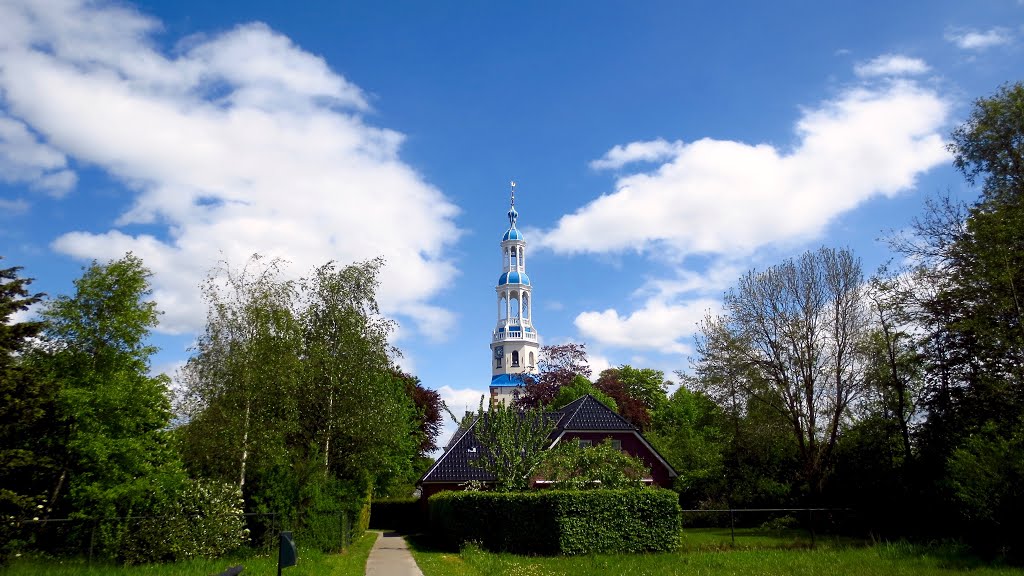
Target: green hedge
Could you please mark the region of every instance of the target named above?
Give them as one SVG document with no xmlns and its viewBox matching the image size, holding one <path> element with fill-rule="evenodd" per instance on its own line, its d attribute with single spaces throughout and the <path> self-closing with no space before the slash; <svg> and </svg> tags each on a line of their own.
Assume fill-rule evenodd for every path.
<svg viewBox="0 0 1024 576">
<path fill-rule="evenodd" d="M 376 500 L 372 502 L 369 523 L 369 528 L 380 529 L 390 529 L 409 534 L 421 532 L 423 525 L 423 511 L 420 500 L 416 498 L 407 498 L 403 499 L 388 499 Z"/>
<path fill-rule="evenodd" d="M 573 554 L 670 551 L 676 548 L 680 531 L 681 512 L 675 492 L 659 489 L 569 491 L 551 490 L 516 493 L 471 492 L 443 492 L 429 498 L 430 531 L 441 545 L 455 549 L 471 541 L 490 551 L 524 554 Z"/>
</svg>

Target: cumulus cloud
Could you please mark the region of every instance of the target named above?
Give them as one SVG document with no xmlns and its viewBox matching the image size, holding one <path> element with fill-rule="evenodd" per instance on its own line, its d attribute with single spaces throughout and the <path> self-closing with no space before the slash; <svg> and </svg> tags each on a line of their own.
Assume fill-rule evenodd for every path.
<svg viewBox="0 0 1024 576">
<path fill-rule="evenodd" d="M 720 308 L 718 297 L 742 272 L 736 262 L 768 247 L 817 239 L 833 219 L 874 197 L 890 197 L 913 188 L 920 174 L 950 160 L 942 138 L 952 104 L 935 90 L 905 77 L 928 71 L 926 62 L 898 55 L 886 55 L 858 65 L 854 72 L 863 80 L 827 100 L 803 109 L 794 126 L 795 141 L 791 147 L 706 138 L 691 142 L 657 140 L 617 145 L 591 165 L 597 168 L 621 168 L 637 160 L 659 162 L 653 167 L 639 166 L 617 178 L 614 189 L 559 219 L 554 228 L 539 234 L 539 244 L 561 254 L 635 252 L 676 262 L 679 272 L 671 278 L 649 280 L 634 294 L 644 300 L 633 312 L 623 313 L 614 308 L 584 311 L 574 321 L 582 336 L 603 346 L 684 354 L 691 350 L 685 339 L 693 335 L 705 312 Z M 696 257 L 711 258 L 711 264 L 701 272 L 688 271 L 680 266 Z"/>
<path fill-rule="evenodd" d="M 480 403 L 481 396 L 484 391 L 474 388 L 455 388 L 447 384 L 436 389 L 442 400 L 456 417 L 461 419 L 467 410 L 475 413 Z M 436 441 L 439 447 L 443 447 L 457 430 L 457 424 L 445 413 L 441 432 Z M 440 456 L 440 448 L 434 457 Z M 487 400 L 485 397 L 485 409 Z"/>
<path fill-rule="evenodd" d="M 643 142 L 633 142 L 624 146 L 618 145 L 609 150 L 602 158 L 592 161 L 589 165 L 594 169 L 617 169 L 634 162 L 655 162 L 672 157 L 679 150 L 680 142 L 669 142 L 663 139 L 653 141 Z"/>
<path fill-rule="evenodd" d="M 719 302 L 709 299 L 697 299 L 673 305 L 656 299 L 649 301 L 641 308 L 623 317 L 614 309 L 583 312 L 575 318 L 574 323 L 584 338 L 593 340 L 605 345 L 636 349 L 651 349 L 674 354 L 689 354 L 692 348 L 681 341 L 682 337 L 694 333 L 697 325 L 709 309 L 716 308 Z"/>
<path fill-rule="evenodd" d="M 864 78 L 883 76 L 900 76 L 919 75 L 927 72 L 931 69 L 923 60 L 896 54 L 886 54 L 856 65 L 854 71 L 857 76 Z"/>
<path fill-rule="evenodd" d="M 667 248 L 677 253 L 743 254 L 770 243 L 814 238 L 835 217 L 876 196 L 892 196 L 913 187 L 918 175 L 948 160 L 941 132 L 949 116 L 950 104 L 934 91 L 908 81 L 893 81 L 881 87 L 858 86 L 804 111 L 794 127 L 798 141 L 790 151 L 771 145 L 705 138 L 691 143 L 674 142 L 675 152 L 655 169 L 627 174 L 617 179 L 615 190 L 560 218 L 554 228 L 540 235 L 539 244 L 560 253 L 603 253 L 627 250 L 645 251 Z"/>
<path fill-rule="evenodd" d="M 363 91 L 286 37 L 260 23 L 246 24 L 218 34 L 185 38 L 172 54 L 160 50 L 152 40 L 161 23 L 133 10 L 104 3 L 63 0 L 0 4 L 5 33 L 0 40 L 0 159 L 24 170 L 16 177 L 58 191 L 75 186 L 68 158 L 100 168 L 134 194 L 134 202 L 108 231 L 71 231 L 54 240 L 54 249 L 83 259 L 108 259 L 134 250 L 154 272 L 155 296 L 165 313 L 159 330 L 172 333 L 196 330 L 205 317 L 196 286 L 218 259 L 240 264 L 254 252 L 291 261 L 290 270 L 297 276 L 330 259 L 345 263 L 383 256 L 387 261 L 378 295 L 384 312 L 410 319 L 422 329 L 441 335 L 452 321 L 451 313 L 429 303 L 456 271 L 445 250 L 460 234 L 453 221 L 457 208 L 399 157 L 403 134 L 369 124 L 363 116 L 370 106 Z M 148 224 L 151 234 L 128 234 L 126 225 Z M 23 157 L 16 157 L 3 142 L 15 142 Z"/>
<path fill-rule="evenodd" d="M 967 29 L 951 29 L 946 32 L 945 36 L 946 40 L 952 43 L 962 50 L 980 51 L 997 46 L 1009 44 L 1013 39 L 1012 33 L 1004 28 L 996 27 L 988 30 L 982 31 Z"/>
<path fill-rule="evenodd" d="M 76 174 L 67 168 L 68 164 L 66 156 L 58 150 L 40 141 L 37 136 L 30 131 L 27 125 L 6 115 L 0 109 L 0 179 L 9 183 L 27 183 L 35 188 L 57 197 L 63 196 L 73 188 L 77 180 Z"/>
</svg>

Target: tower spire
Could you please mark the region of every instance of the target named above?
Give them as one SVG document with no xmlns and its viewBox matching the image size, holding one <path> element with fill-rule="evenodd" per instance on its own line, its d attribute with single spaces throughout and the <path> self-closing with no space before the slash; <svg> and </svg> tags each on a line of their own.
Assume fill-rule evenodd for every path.
<svg viewBox="0 0 1024 576">
<path fill-rule="evenodd" d="M 491 343 L 492 359 L 492 377 L 490 389 L 492 402 L 512 402 L 521 391 L 527 377 L 536 378 L 539 355 L 539 338 L 532 321 L 532 285 L 525 266 L 526 242 L 522 234 L 516 227 L 518 213 L 515 208 L 515 181 L 510 181 L 510 207 L 508 214 L 510 226 L 502 238 L 501 244 L 503 272 L 495 288 L 497 300 L 498 316 Z"/>
<path fill-rule="evenodd" d="M 514 205 L 515 201 L 515 189 L 516 185 L 515 181 L 510 181 L 511 194 L 510 199 L 510 208 L 508 214 L 511 229 L 515 228 L 518 215 Z"/>
</svg>

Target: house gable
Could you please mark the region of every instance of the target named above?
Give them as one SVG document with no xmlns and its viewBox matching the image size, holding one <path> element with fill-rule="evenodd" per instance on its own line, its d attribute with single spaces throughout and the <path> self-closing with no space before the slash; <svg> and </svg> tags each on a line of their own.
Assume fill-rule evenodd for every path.
<svg viewBox="0 0 1024 576">
<path fill-rule="evenodd" d="M 561 441 L 571 439 L 584 439 L 599 442 L 607 438 L 620 440 L 624 451 L 641 459 L 651 470 L 655 483 L 667 488 L 678 474 L 631 423 L 588 394 L 546 415 L 555 424 L 548 450 Z M 424 486 L 424 495 L 428 496 L 442 489 L 455 489 L 457 485 L 472 480 L 491 483 L 494 479 L 493 475 L 473 465 L 471 461 L 482 455 L 483 450 L 473 432 L 478 420 L 474 419 L 470 424 L 459 429 L 449 442 L 444 452 L 417 483 Z"/>
</svg>

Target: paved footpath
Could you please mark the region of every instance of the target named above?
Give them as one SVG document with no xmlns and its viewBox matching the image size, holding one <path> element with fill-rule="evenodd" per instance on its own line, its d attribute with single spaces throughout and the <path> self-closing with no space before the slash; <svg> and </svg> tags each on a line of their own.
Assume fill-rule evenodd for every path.
<svg viewBox="0 0 1024 576">
<path fill-rule="evenodd" d="M 396 532 L 378 532 L 378 537 L 371 550 L 366 565 L 366 576 L 423 576 L 408 549 L 405 539 Z"/>
</svg>

